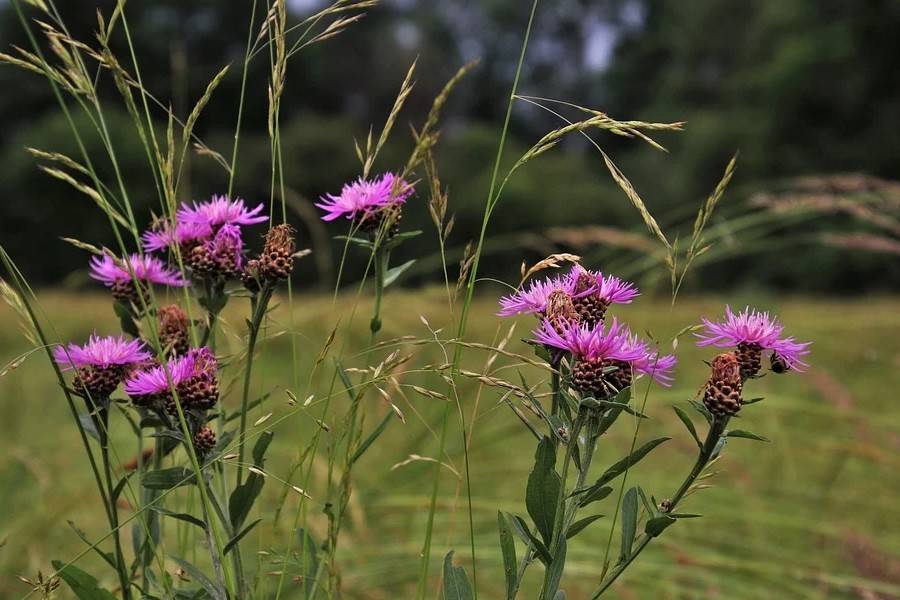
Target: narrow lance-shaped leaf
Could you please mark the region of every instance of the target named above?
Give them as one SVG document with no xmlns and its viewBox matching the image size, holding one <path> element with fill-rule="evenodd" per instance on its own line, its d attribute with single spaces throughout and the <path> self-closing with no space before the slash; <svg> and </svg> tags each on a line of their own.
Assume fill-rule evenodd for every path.
<svg viewBox="0 0 900 600">
<path fill-rule="evenodd" d="M 593 486 L 602 486 L 616 478 L 641 460 L 655 448 L 659 445 L 672 438 L 667 437 L 663 437 L 649 441 L 626 457 L 622 459 L 607 469 Z"/>
<path fill-rule="evenodd" d="M 97 579 L 73 565 L 66 565 L 61 561 L 55 560 L 51 563 L 58 572 L 59 577 L 66 583 L 79 600 L 116 600 L 116 597 L 110 592 L 100 587 L 99 586 Z"/>
<path fill-rule="evenodd" d="M 395 413 L 391 411 L 387 413 L 380 423 L 364 441 L 360 445 L 353 455 L 350 461 L 350 464 L 355 463 L 365 452 L 371 445 L 386 429 Z"/>
<path fill-rule="evenodd" d="M 265 481 L 265 477 L 251 471 L 246 481 L 232 491 L 229 501 L 229 516 L 234 530 L 240 528 L 248 515 L 253 504 L 261 491 Z M 264 455 L 274 435 L 272 431 L 265 431 L 260 436 L 254 446 L 253 455 L 255 467 L 261 470 L 264 466 Z"/>
<path fill-rule="evenodd" d="M 557 504 L 562 485 L 560 476 L 555 472 L 555 450 L 549 437 L 543 437 L 539 443 L 535 456 L 535 465 L 529 476 L 526 491 L 526 508 L 543 540 L 547 545 L 552 537 L 557 508 Z"/>
<path fill-rule="evenodd" d="M 589 525 L 595 521 L 603 517 L 604 516 L 599 514 L 597 515 L 592 515 L 578 520 L 572 523 L 569 527 L 566 533 L 566 538 L 570 539 L 575 536 L 583 530 Z"/>
<path fill-rule="evenodd" d="M 497 517 L 501 551 L 503 561 L 507 600 L 514 600 L 517 584 L 517 561 L 515 545 L 508 516 L 498 510 Z"/>
<path fill-rule="evenodd" d="M 443 587 L 443 600 L 473 600 L 473 595 L 472 589 L 468 581 L 464 567 L 454 566 L 452 560 L 454 552 L 452 550 L 447 553 L 444 562 Z"/>
<path fill-rule="evenodd" d="M 698 447 L 702 447 L 702 443 L 697 433 L 695 426 L 689 416 L 684 410 L 677 406 L 673 406 L 673 408 L 679 418 L 684 424 L 695 441 Z"/>
<path fill-rule="evenodd" d="M 751 432 L 743 430 L 731 430 L 726 433 L 726 436 L 730 438 L 742 438 L 766 442 L 772 441 L 763 436 L 755 434 Z"/>
<path fill-rule="evenodd" d="M 630 556 L 636 532 L 638 509 L 638 495 L 636 487 L 631 487 L 625 493 L 622 501 L 621 540 L 621 545 L 620 562 L 625 562 Z"/>
</svg>

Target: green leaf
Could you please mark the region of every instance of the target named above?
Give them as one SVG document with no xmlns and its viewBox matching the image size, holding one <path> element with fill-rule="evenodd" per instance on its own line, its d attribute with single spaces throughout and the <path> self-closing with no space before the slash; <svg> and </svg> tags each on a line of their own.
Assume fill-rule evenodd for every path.
<svg viewBox="0 0 900 600">
<path fill-rule="evenodd" d="M 170 468 L 147 472 L 142 478 L 141 483 L 146 489 L 166 490 L 186 485 L 192 485 L 196 483 L 196 479 L 194 471 L 183 467 L 174 467 Z"/>
<path fill-rule="evenodd" d="M 549 551 L 546 547 L 530 530 L 527 524 L 523 518 L 517 515 L 512 515 L 512 523 L 513 529 L 527 545 L 531 546 L 535 551 L 539 559 L 546 565 L 550 564 L 551 558 Z"/>
<path fill-rule="evenodd" d="M 625 404 L 611 400 L 602 400 L 591 397 L 588 397 L 581 400 L 580 406 L 585 408 L 600 409 L 614 409 L 617 411 L 624 411 L 634 416 L 645 419 L 649 418 L 644 414 Z"/>
<path fill-rule="evenodd" d="M 669 515 L 662 514 L 647 521 L 645 528 L 645 533 L 652 537 L 656 537 L 669 526 L 676 522 L 676 519 Z"/>
<path fill-rule="evenodd" d="M 625 562 L 631 555 L 632 547 L 636 533 L 636 529 L 638 512 L 638 497 L 637 488 L 631 487 L 625 492 L 622 503 L 621 538 L 621 551 L 619 561 L 621 563 Z"/>
<path fill-rule="evenodd" d="M 54 560 L 51 565 L 58 571 L 59 577 L 66 583 L 79 600 L 116 600 L 116 598 L 111 592 L 99 587 L 97 579 L 73 565 L 65 565 L 62 561 Z"/>
<path fill-rule="evenodd" d="M 572 523 L 569 527 L 566 533 L 566 538 L 570 539 L 579 533 L 592 523 L 604 516 L 599 514 L 586 517 Z"/>
<path fill-rule="evenodd" d="M 100 437 L 95 424 L 90 414 L 84 413 L 79 415 L 79 420 L 84 431 L 92 438 L 96 441 L 101 442 Z"/>
<path fill-rule="evenodd" d="M 298 532 L 301 542 L 300 557 L 300 566 L 305 588 L 305 598 L 313 598 L 315 589 L 317 584 L 317 575 L 319 568 L 319 560 L 318 555 L 319 547 L 306 529 L 300 529 Z"/>
<path fill-rule="evenodd" d="M 613 490 L 613 488 L 608 486 L 592 486 L 584 491 L 581 499 L 579 502 L 579 507 L 583 507 L 593 502 L 602 500 L 608 496 Z"/>
<path fill-rule="evenodd" d="M 407 270 L 416 262 L 416 259 L 412 259 L 398 266 L 391 268 L 386 271 L 384 280 L 383 287 L 386 288 L 393 283 Z"/>
<path fill-rule="evenodd" d="M 192 580 L 198 584 L 215 600 L 226 600 L 227 597 L 224 590 L 220 590 L 217 585 L 195 566 L 187 561 L 176 557 L 171 557 L 187 574 Z"/>
<path fill-rule="evenodd" d="M 697 444 L 698 448 L 702 448 L 702 443 L 697 433 L 695 426 L 689 416 L 684 410 L 677 406 L 673 406 L 673 408 L 681 421 L 682 421 Z"/>
<path fill-rule="evenodd" d="M 84 531 L 77 527 L 77 526 L 73 521 L 69 520 L 67 522 L 76 534 L 88 547 L 93 549 L 97 554 L 115 570 L 117 570 L 116 560 L 112 554 L 101 551 L 93 542 L 89 541 Z"/>
<path fill-rule="evenodd" d="M 771 440 L 763 436 L 758 435 L 748 431 L 742 430 L 733 430 L 725 432 L 726 437 L 742 438 L 766 442 L 770 442 Z"/>
<path fill-rule="evenodd" d="M 756 403 L 764 400 L 764 397 L 756 397 L 749 399 L 745 399 L 742 401 L 742 405 L 747 405 L 754 404 Z"/>
<path fill-rule="evenodd" d="M 555 520 L 558 500 L 562 485 L 560 476 L 555 472 L 555 451 L 553 443 L 549 437 L 541 437 L 535 456 L 535 465 L 529 476 L 526 489 L 526 508 L 546 545 L 551 539 Z"/>
<path fill-rule="evenodd" d="M 395 413 L 393 411 L 389 411 L 378 425 L 354 453 L 350 461 L 351 465 L 355 463 L 365 452 L 371 445 L 386 429 Z"/>
<path fill-rule="evenodd" d="M 240 532 L 230 539 L 226 544 L 223 549 L 223 555 L 227 555 L 229 551 L 261 521 L 263 520 L 260 518 L 252 522 L 248 525 Z"/>
<path fill-rule="evenodd" d="M 547 568 L 546 588 L 545 591 L 548 597 L 555 597 L 557 591 L 562 577 L 565 566 L 567 547 L 566 538 L 561 537 L 557 542 L 552 562 Z"/>
<path fill-rule="evenodd" d="M 265 477 L 251 471 L 246 481 L 234 489 L 229 499 L 229 516 L 234 530 L 239 529 L 248 515 L 265 482 Z M 252 453 L 255 467 L 262 469 L 264 465 L 264 455 L 274 435 L 272 431 L 265 431 L 258 438 Z"/>
<path fill-rule="evenodd" d="M 148 506 L 148 508 L 153 511 L 160 514 L 195 525 L 204 530 L 207 530 L 207 524 L 203 520 L 186 513 L 180 513 L 171 511 L 160 506 L 152 505 Z"/>
<path fill-rule="evenodd" d="M 629 455 L 608 468 L 593 486 L 602 486 L 616 478 L 641 460 L 650 452 L 659 445 L 672 438 L 667 437 L 663 437 L 649 441 Z"/>
<path fill-rule="evenodd" d="M 356 402 L 356 395 L 354 386 L 348 375 L 342 365 L 339 361 L 335 361 L 338 374 L 343 384 L 351 402 Z"/>
<path fill-rule="evenodd" d="M 382 249 L 389 250 L 396 248 L 405 240 L 414 238 L 422 234 L 423 230 L 414 230 L 412 231 L 399 233 L 388 240 L 384 241 L 382 244 Z"/>
<path fill-rule="evenodd" d="M 503 561 L 506 586 L 506 596 L 507 600 L 514 600 L 517 586 L 517 562 L 516 551 L 511 528 L 509 521 L 510 517 L 498 510 L 497 516 L 500 544 Z"/>
<path fill-rule="evenodd" d="M 597 436 L 601 435 L 610 428 L 625 408 L 630 400 L 631 395 L 630 388 L 625 388 L 611 399 L 612 405 L 601 418 L 597 427 Z"/>
<path fill-rule="evenodd" d="M 713 420 L 712 415 L 702 402 L 700 402 L 693 400 L 689 400 L 692 407 L 706 419 L 707 423 L 711 425 Z"/>
<path fill-rule="evenodd" d="M 343 235 L 335 236 L 335 239 L 340 240 L 346 241 L 357 246 L 371 250 L 374 249 L 374 244 L 370 240 L 353 236 L 354 237 L 350 237 Z"/>
<path fill-rule="evenodd" d="M 443 586 L 443 600 L 473 600 L 473 593 L 464 568 L 454 566 L 452 562 L 454 551 L 450 550 L 446 555 L 444 561 Z"/>
</svg>

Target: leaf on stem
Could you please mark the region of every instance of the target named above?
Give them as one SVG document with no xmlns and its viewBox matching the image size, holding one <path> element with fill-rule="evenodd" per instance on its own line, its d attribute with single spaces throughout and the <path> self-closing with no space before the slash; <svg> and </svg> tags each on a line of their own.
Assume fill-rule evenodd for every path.
<svg viewBox="0 0 900 600">
<path fill-rule="evenodd" d="M 630 558 L 636 531 L 638 511 L 638 493 L 636 487 L 630 487 L 623 496 L 622 508 L 621 551 L 619 561 L 622 564 Z"/>
<path fill-rule="evenodd" d="M 697 444 L 698 448 L 702 448 L 702 443 L 697 433 L 695 426 L 689 416 L 684 410 L 677 406 L 672 407 L 689 432 Z"/>
<path fill-rule="evenodd" d="M 507 600 L 514 600 L 517 584 L 517 561 L 515 545 L 512 535 L 512 529 L 510 523 L 510 516 L 498 510 L 497 516 L 500 544 L 503 561 L 506 586 L 506 596 Z"/>
<path fill-rule="evenodd" d="M 454 552 L 453 549 L 446 554 L 444 561 L 443 588 L 443 600 L 473 600 L 473 593 L 464 568 L 460 566 L 454 566 L 452 560 Z"/>
<path fill-rule="evenodd" d="M 555 464 L 556 456 L 553 442 L 547 437 L 541 437 L 535 456 L 535 465 L 529 476 L 526 489 L 526 508 L 543 540 L 547 544 L 552 537 L 559 496 L 562 484 L 560 476 L 555 472 Z"/>
</svg>

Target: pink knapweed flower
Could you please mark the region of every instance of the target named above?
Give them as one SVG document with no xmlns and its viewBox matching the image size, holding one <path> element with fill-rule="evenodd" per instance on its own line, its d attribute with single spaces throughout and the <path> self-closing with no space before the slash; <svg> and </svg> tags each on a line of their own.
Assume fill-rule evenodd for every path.
<svg viewBox="0 0 900 600">
<path fill-rule="evenodd" d="M 168 268 L 159 258 L 148 255 L 133 254 L 123 260 L 119 260 L 107 255 L 100 257 L 94 256 L 90 262 L 91 277 L 102 282 L 109 287 L 123 283 L 130 283 L 136 280 L 142 283 L 164 285 L 174 287 L 183 287 L 189 285 L 179 272 Z"/>
<path fill-rule="evenodd" d="M 396 175 L 390 172 L 370 180 L 361 178 L 351 183 L 344 185 L 339 195 L 326 194 L 316 206 L 327 213 L 321 219 L 325 221 L 333 221 L 343 216 L 349 219 L 364 219 L 368 216 L 383 209 L 403 204 L 414 192 L 413 186 Z"/>
<path fill-rule="evenodd" d="M 174 227 L 169 221 L 161 221 L 142 234 L 142 240 L 145 251 L 151 252 L 169 249 L 176 246 L 189 247 L 206 240 L 212 236 L 213 232 L 212 228 L 208 223 L 186 222 L 178 222 Z"/>
<path fill-rule="evenodd" d="M 251 209 L 247 207 L 243 199 L 238 198 L 234 200 L 222 195 L 213 195 L 209 201 L 188 205 L 183 203 L 177 212 L 176 217 L 177 222 L 210 227 L 213 232 L 223 225 L 250 225 L 264 222 L 268 220 L 267 216 L 258 214 L 264 209 L 264 205 L 260 204 Z"/>
<path fill-rule="evenodd" d="M 640 359 L 644 353 L 643 349 L 635 346 L 631 343 L 629 331 L 625 325 L 615 320 L 607 327 L 602 324 L 592 326 L 574 321 L 565 322 L 558 325 L 545 318 L 533 333 L 536 342 L 572 353 L 576 360 L 592 361 L 605 360 L 616 360 L 628 362 Z"/>
<path fill-rule="evenodd" d="M 631 366 L 636 373 L 647 375 L 659 384 L 666 387 L 670 387 L 674 380 L 672 373 L 677 362 L 676 356 L 670 354 L 661 356 L 657 351 L 653 350 L 649 344 L 636 335 L 631 334 L 626 345 L 629 349 L 639 351 L 641 356 L 631 361 Z"/>
<path fill-rule="evenodd" d="M 102 337 L 92 334 L 86 344 L 82 345 L 71 343 L 55 347 L 53 351 L 54 360 L 66 371 L 75 368 L 92 367 L 127 366 L 139 363 L 150 359 L 151 355 L 140 340 L 128 340 L 123 336 L 116 337 L 110 336 Z"/>
<path fill-rule="evenodd" d="M 767 350 L 773 352 L 773 366 L 778 360 L 783 361 L 787 368 L 801 371 L 809 365 L 802 358 L 809 353 L 808 347 L 812 342 L 799 342 L 793 337 L 782 337 L 783 327 L 779 321 L 767 312 L 761 312 L 748 307 L 735 315 L 730 306 L 726 306 L 724 320 L 719 323 L 703 318 L 703 329 L 695 334 L 699 339 L 697 346 L 736 347 L 745 374 L 754 375 L 758 372 L 761 352 Z"/>
<path fill-rule="evenodd" d="M 497 316 L 512 316 L 518 314 L 537 314 L 542 315 L 547 312 L 548 305 L 555 294 L 564 294 L 571 299 L 579 295 L 575 289 L 575 280 L 567 275 L 557 275 L 549 278 L 531 281 L 528 286 L 518 290 L 512 294 L 503 297 L 499 300 L 500 308 Z M 585 295 L 589 291 L 583 291 L 580 295 Z"/>
</svg>

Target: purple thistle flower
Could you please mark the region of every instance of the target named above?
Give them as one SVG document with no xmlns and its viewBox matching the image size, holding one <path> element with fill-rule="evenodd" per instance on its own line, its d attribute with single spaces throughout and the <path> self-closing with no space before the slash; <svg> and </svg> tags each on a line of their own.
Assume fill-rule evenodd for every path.
<svg viewBox="0 0 900 600">
<path fill-rule="evenodd" d="M 147 351 L 140 340 L 127 340 L 124 336 L 116 337 L 108 336 L 102 338 L 93 333 L 86 344 L 80 346 L 72 343 L 55 347 L 53 351 L 54 360 L 65 370 L 70 370 L 74 368 L 99 367 L 124 367 L 142 362 L 151 358 L 151 354 Z"/>
<path fill-rule="evenodd" d="M 605 275 L 600 271 L 589 270 L 580 265 L 575 265 L 568 275 L 574 287 L 582 294 L 586 296 L 592 296 L 606 305 L 615 304 L 626 304 L 631 303 L 633 299 L 639 295 L 639 291 L 633 283 L 621 279 L 613 275 Z"/>
<path fill-rule="evenodd" d="M 501 309 L 497 316 L 512 316 L 518 314 L 542 314 L 546 312 L 550 300 L 554 292 L 562 292 L 573 298 L 585 295 L 589 291 L 585 291 L 578 295 L 575 291 L 575 280 L 568 276 L 558 276 L 530 282 L 527 288 L 523 288 L 510 295 L 502 297 L 499 301 Z"/>
<path fill-rule="evenodd" d="M 184 358 L 184 370 L 188 377 L 193 378 L 197 377 L 206 378 L 214 378 L 218 367 L 218 362 L 212 351 L 206 347 L 201 347 L 190 350 Z"/>
<path fill-rule="evenodd" d="M 135 279 L 139 282 L 150 284 L 157 284 L 175 287 L 184 287 L 190 284 L 184 280 L 179 272 L 167 268 L 161 259 L 148 255 L 133 254 L 121 261 L 108 255 L 101 257 L 93 257 L 90 262 L 91 277 L 102 282 L 108 287 L 112 287 L 117 284 L 130 283 Z"/>
<path fill-rule="evenodd" d="M 641 356 L 631 361 L 631 367 L 637 373 L 649 376 L 659 384 L 665 387 L 670 387 L 674 380 L 672 372 L 677 362 L 675 355 L 660 356 L 658 352 L 652 350 L 649 344 L 635 335 L 630 335 L 626 345 L 632 350 L 639 351 Z"/>
<path fill-rule="evenodd" d="M 333 221 L 343 216 L 349 219 L 363 218 L 382 209 L 405 203 L 414 192 L 413 186 L 393 173 L 389 172 L 371 180 L 359 179 L 343 186 L 340 195 L 326 194 L 316 206 L 327 213 L 321 219 L 327 221 Z"/>
<path fill-rule="evenodd" d="M 147 369 L 135 372 L 125 381 L 124 390 L 129 397 L 136 400 L 169 395 L 173 386 L 177 387 L 190 377 L 193 361 L 186 355 Z"/>
<path fill-rule="evenodd" d="M 144 249 L 149 252 L 159 251 L 178 246 L 189 246 L 208 239 L 212 234 L 212 228 L 208 223 L 186 222 L 179 222 L 173 227 L 169 221 L 163 221 L 158 226 L 146 231 L 142 234 Z"/>
<path fill-rule="evenodd" d="M 222 195 L 213 195 L 209 201 L 198 203 L 193 203 L 189 206 L 183 203 L 177 212 L 175 220 L 179 223 L 188 223 L 201 226 L 207 226 L 213 231 L 224 225 L 250 225 L 268 221 L 268 216 L 258 214 L 265 208 L 262 203 L 251 209 L 247 208 L 244 200 L 239 198 L 234 200 Z"/>
<path fill-rule="evenodd" d="M 703 318 L 704 329 L 694 335 L 699 338 L 697 345 L 702 347 L 711 345 L 718 347 L 746 346 L 755 347 L 760 350 L 771 350 L 786 362 L 790 369 L 801 370 L 808 365 L 801 358 L 809 353 L 808 347 L 812 342 L 799 342 L 793 337 L 781 338 L 783 327 L 779 321 L 767 312 L 762 313 L 748 306 L 739 313 L 735 314 L 730 307 L 726 306 L 724 322 L 716 322 Z"/>
<path fill-rule="evenodd" d="M 213 239 L 206 242 L 212 259 L 223 273 L 238 273 L 243 267 L 243 243 L 240 226 L 228 224 L 221 227 Z"/>
<path fill-rule="evenodd" d="M 629 362 L 637 360 L 644 356 L 644 349 L 636 347 L 631 343 L 630 332 L 624 324 L 618 323 L 615 318 L 608 328 L 601 323 L 592 326 L 572 321 L 555 324 L 545 318 L 533 333 L 536 342 L 572 353 L 577 360 L 591 361 L 606 360 L 615 360 Z"/>
</svg>

